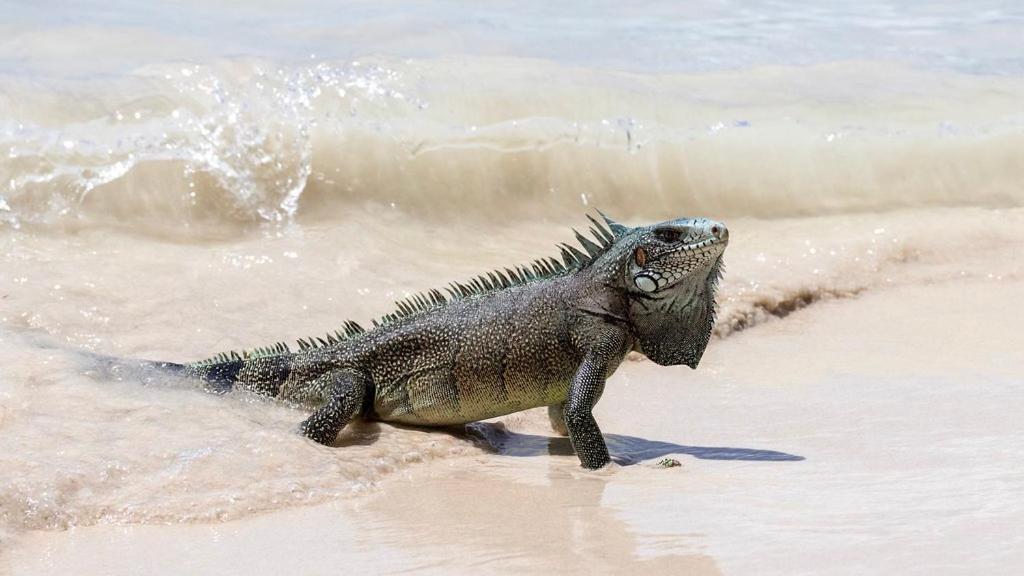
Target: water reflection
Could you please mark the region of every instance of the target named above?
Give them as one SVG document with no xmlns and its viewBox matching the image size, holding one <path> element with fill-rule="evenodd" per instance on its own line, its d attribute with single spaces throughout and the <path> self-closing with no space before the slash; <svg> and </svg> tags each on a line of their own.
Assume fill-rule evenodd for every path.
<svg viewBox="0 0 1024 576">
<path fill-rule="evenodd" d="M 530 573 L 556 570 L 560 573 L 618 572 L 637 568 L 653 573 L 720 574 L 714 559 L 702 553 L 705 538 L 683 522 L 677 531 L 647 534 L 623 519 L 622 510 L 603 502 L 606 485 L 622 481 L 629 483 L 632 475 L 593 473 L 580 470 L 574 459 L 547 462 L 497 459 L 483 454 L 469 467 L 465 461 L 430 472 L 413 472 L 389 485 L 385 492 L 364 505 L 362 522 L 368 522 L 366 534 L 385 534 L 415 562 L 409 569 L 499 571 Z M 777 451 L 745 448 L 688 446 L 608 433 L 606 439 L 614 459 L 624 466 L 673 454 L 713 460 L 800 461 L 804 457 Z M 444 432 L 469 438 L 491 452 L 514 457 L 570 456 L 574 453 L 567 438 L 512 432 L 500 423 L 476 423 Z M 349 442 L 371 442 L 380 429 L 371 423 L 358 427 Z"/>
<path fill-rule="evenodd" d="M 721 574 L 713 558 L 701 553 L 703 535 L 684 532 L 653 536 L 634 533 L 615 508 L 601 505 L 605 487 L 615 476 L 586 473 L 574 466 L 550 465 L 546 475 L 536 467 L 494 465 L 493 459 L 481 466 L 451 468 L 432 478 L 416 474 L 404 479 L 416 489 L 405 489 L 398 481 L 364 507 L 361 522 L 368 522 L 366 534 L 379 539 L 383 533 L 414 562 L 402 570 L 475 571 L 509 573 L 620 573 L 627 569 L 639 569 L 647 573 L 708 575 Z"/>
</svg>

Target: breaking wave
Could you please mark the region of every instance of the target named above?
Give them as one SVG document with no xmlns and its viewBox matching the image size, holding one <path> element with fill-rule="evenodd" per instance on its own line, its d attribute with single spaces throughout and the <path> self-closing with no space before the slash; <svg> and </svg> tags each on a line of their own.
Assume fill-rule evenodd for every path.
<svg viewBox="0 0 1024 576">
<path fill-rule="evenodd" d="M 948 205 L 1019 206 L 1022 202 L 1024 120 L 1013 112 L 1015 79 L 991 78 L 975 82 L 881 65 L 850 64 L 754 73 L 744 78 L 752 97 L 737 100 L 738 79 L 725 75 L 663 76 L 567 69 L 553 64 L 482 59 L 473 61 L 315 63 L 285 67 L 259 61 L 226 61 L 215 64 L 146 67 L 112 81 L 65 81 L 52 85 L 20 78 L 5 79 L 6 108 L 0 123 L 0 180 L 0 221 L 14 227 L 113 225 L 140 230 L 243 226 L 333 219 L 367 206 L 441 219 L 470 215 L 486 220 L 574 214 L 596 205 L 625 218 L 696 213 L 728 216 L 776 217 Z M 894 74 L 901 79 L 876 97 L 876 107 L 854 111 L 832 92 L 853 90 Z M 920 112 L 906 113 L 906 88 L 923 84 L 951 90 L 949 99 L 918 105 Z M 992 112 L 983 121 L 956 110 L 956 97 L 987 100 Z M 469 81 L 483 78 L 506 89 L 494 94 Z M 821 83 L 784 91 L 804 75 Z M 820 106 L 797 112 L 793 106 L 810 97 Z"/>
</svg>

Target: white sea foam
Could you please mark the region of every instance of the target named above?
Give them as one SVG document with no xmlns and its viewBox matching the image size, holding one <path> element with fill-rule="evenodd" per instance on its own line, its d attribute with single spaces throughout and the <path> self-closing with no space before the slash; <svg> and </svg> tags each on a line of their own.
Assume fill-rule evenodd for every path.
<svg viewBox="0 0 1024 576">
<path fill-rule="evenodd" d="M 9 226 L 121 225 L 147 231 L 209 224 L 229 233 L 231 225 L 336 218 L 362 205 L 386 206 L 433 219 L 457 212 L 485 218 L 576 213 L 591 205 L 632 217 L 687 213 L 770 217 L 950 205 L 1019 206 L 1022 202 L 1024 122 L 1018 107 L 1024 84 L 1018 79 L 923 73 L 890 65 L 858 63 L 734 74 L 648 76 L 570 69 L 551 64 L 491 59 L 389 64 L 319 64 L 287 69 L 264 62 L 151 67 L 121 83 L 64 87 L 40 102 L 37 85 L 17 85 L 8 88 L 20 102 L 0 128 L 0 172 L 5 178 L 3 219 Z M 53 114 L 83 100 L 91 103 L 54 126 Z M 863 105 L 850 107 L 851 98 L 862 92 Z"/>
</svg>

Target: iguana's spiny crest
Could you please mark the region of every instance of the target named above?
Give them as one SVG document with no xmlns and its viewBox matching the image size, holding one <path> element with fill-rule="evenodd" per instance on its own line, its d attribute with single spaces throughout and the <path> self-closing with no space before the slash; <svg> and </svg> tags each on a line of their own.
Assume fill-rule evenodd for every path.
<svg viewBox="0 0 1024 576">
<path fill-rule="evenodd" d="M 592 225 L 589 229 L 593 240 L 573 229 L 579 247 L 564 243 L 559 245 L 560 259 L 550 257 L 538 259 L 529 264 L 489 272 L 465 282 L 452 282 L 445 289 L 447 295 L 436 289 L 416 294 L 395 302 L 396 310 L 371 321 L 374 328 L 386 325 L 412 315 L 446 305 L 452 301 L 572 273 L 588 266 L 597 258 L 609 250 L 620 233 L 628 229 L 601 213 L 606 225 L 587 215 Z M 344 324 L 343 328 L 319 337 L 301 338 L 297 340 L 299 351 L 330 347 L 364 334 L 368 330 L 356 322 L 348 319 Z M 286 342 L 279 342 L 271 346 L 239 352 L 235 351 L 225 352 L 196 363 L 196 365 L 213 364 L 227 361 L 290 354 L 292 350 Z"/>
<path fill-rule="evenodd" d="M 541 258 L 529 264 L 485 273 L 467 282 L 453 282 L 445 288 L 447 295 L 435 289 L 397 301 L 395 311 L 372 321 L 374 327 L 383 326 L 407 317 L 446 305 L 450 302 L 536 281 L 574 273 L 595 264 L 608 269 L 621 280 L 626 291 L 650 302 L 662 301 L 669 313 L 679 312 L 682 295 L 686 295 L 694 308 L 707 309 L 709 328 L 714 319 L 714 290 L 720 270 L 720 257 L 728 241 L 728 234 L 724 225 L 707 219 L 679 219 L 652 226 L 629 228 L 599 212 L 604 222 L 587 215 L 592 225 L 589 230 L 593 240 L 573 229 L 579 247 L 564 243 L 560 245 L 560 258 Z M 299 351 L 333 346 L 364 334 L 367 329 L 349 319 L 340 330 L 325 335 L 298 340 Z M 222 353 L 203 362 L 210 363 L 291 353 L 288 344 L 281 342 L 272 346 L 249 351 Z M 681 361 L 664 358 L 665 363 L 696 365 L 692 352 Z M 658 346 L 648 344 L 643 350 L 657 355 Z M 658 308 L 647 305 L 640 308 L 654 310 Z M 699 285 L 706 286 L 706 290 L 693 289 Z"/>
</svg>

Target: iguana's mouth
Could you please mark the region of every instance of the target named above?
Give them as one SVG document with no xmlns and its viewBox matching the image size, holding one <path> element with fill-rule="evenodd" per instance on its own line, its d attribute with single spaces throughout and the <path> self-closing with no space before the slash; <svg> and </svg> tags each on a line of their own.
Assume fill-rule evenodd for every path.
<svg viewBox="0 0 1024 576">
<path fill-rule="evenodd" d="M 702 231 L 704 233 L 700 239 L 691 242 L 670 250 L 658 255 L 655 259 L 659 259 L 668 254 L 683 252 L 692 252 L 699 251 L 714 246 L 727 245 L 729 240 L 729 233 L 727 228 L 720 223 L 716 223 L 709 228 Z"/>
<path fill-rule="evenodd" d="M 714 246 L 723 245 L 727 244 L 728 240 L 727 236 L 724 238 L 708 237 L 698 242 L 688 244 L 663 252 L 649 260 L 660 260 L 668 256 L 682 252 L 696 252 Z"/>
<path fill-rule="evenodd" d="M 699 242 L 691 244 L 685 245 L 682 248 L 683 251 L 690 251 L 697 250 L 704 247 L 713 245 L 723 242 L 716 237 L 710 237 Z"/>
</svg>

